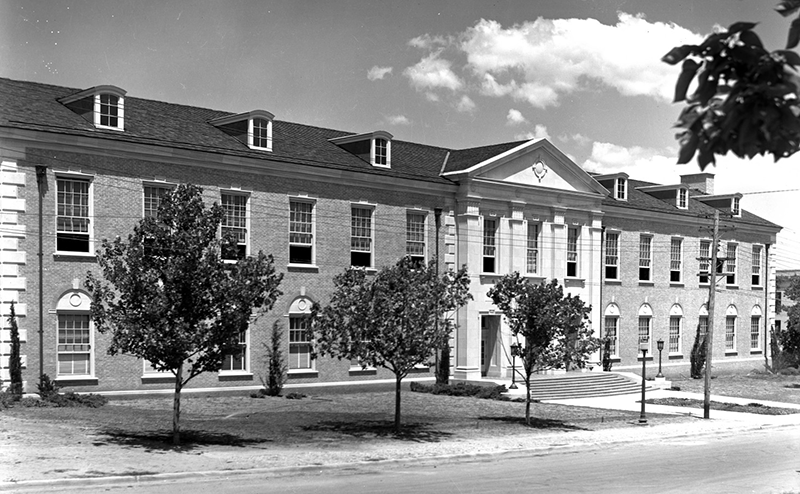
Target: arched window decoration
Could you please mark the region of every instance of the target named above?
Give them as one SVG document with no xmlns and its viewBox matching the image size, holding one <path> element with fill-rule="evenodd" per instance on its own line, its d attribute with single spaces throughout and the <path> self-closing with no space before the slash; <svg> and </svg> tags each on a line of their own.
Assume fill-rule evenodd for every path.
<svg viewBox="0 0 800 494">
<path fill-rule="evenodd" d="M 314 361 L 311 358 L 311 353 L 310 336 L 307 332 L 308 324 L 307 324 L 313 302 L 308 297 L 300 296 L 293 301 L 289 309 L 289 371 L 306 371 L 313 370 Z"/>
<path fill-rule="evenodd" d="M 620 310 L 616 303 L 611 303 L 605 308 L 604 319 L 604 324 L 605 332 L 604 337 L 608 339 L 610 344 L 610 353 L 614 356 L 618 356 L 619 322 Z"/>
<path fill-rule="evenodd" d="M 79 290 L 70 290 L 62 295 L 56 305 L 56 310 L 58 323 L 57 336 L 57 378 L 92 378 L 94 374 L 94 337 L 93 324 L 90 317 L 91 298 L 84 292 Z"/>
<path fill-rule="evenodd" d="M 669 343 L 668 350 L 670 354 L 682 354 L 683 321 L 683 312 L 682 307 L 678 304 L 674 304 L 670 309 L 669 332 Z"/>
<path fill-rule="evenodd" d="M 726 352 L 736 352 L 736 336 L 738 311 L 736 307 L 732 304 L 726 308 L 725 331 L 725 348 Z"/>
<path fill-rule="evenodd" d="M 647 345 L 648 353 L 652 352 L 651 344 L 652 324 L 653 313 L 652 308 L 649 304 L 645 303 L 640 308 L 638 312 L 638 332 L 640 348 L 637 350 L 641 351 L 641 344 Z"/>
<path fill-rule="evenodd" d="M 762 334 L 761 330 L 762 310 L 759 305 L 755 305 L 751 310 L 750 333 L 750 346 L 751 352 L 761 350 Z"/>
</svg>

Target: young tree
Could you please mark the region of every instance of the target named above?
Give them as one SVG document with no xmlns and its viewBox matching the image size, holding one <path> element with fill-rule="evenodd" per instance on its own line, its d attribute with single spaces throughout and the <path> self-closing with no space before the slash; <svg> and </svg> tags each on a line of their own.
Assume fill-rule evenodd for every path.
<svg viewBox="0 0 800 494">
<path fill-rule="evenodd" d="M 22 396 L 23 388 L 20 351 L 21 346 L 17 319 L 15 312 L 15 304 L 12 300 L 10 307 L 10 314 L 8 321 L 10 329 L 11 349 L 9 360 L 10 386 L 10 391 L 17 400 Z"/>
<path fill-rule="evenodd" d="M 777 336 L 780 349 L 779 355 L 781 355 L 783 362 L 780 364 L 794 366 L 800 366 L 800 276 L 793 276 L 785 292 L 785 296 L 796 303 L 788 307 L 784 305 L 788 315 L 788 319 L 786 327 L 781 329 Z M 781 311 L 781 308 L 776 308 L 776 311 Z M 776 354 L 773 351 L 773 360 Z"/>
<path fill-rule="evenodd" d="M 267 396 L 279 396 L 287 379 L 287 372 L 288 368 L 283 348 L 284 348 L 283 332 L 279 321 L 275 321 L 272 327 L 269 342 L 262 342 L 265 352 L 264 362 L 266 369 L 266 376 L 262 375 L 260 378 Z"/>
<path fill-rule="evenodd" d="M 579 297 L 565 296 L 562 288 L 554 278 L 549 283 L 533 284 L 515 272 L 501 278 L 488 292 L 489 297 L 505 316 L 513 338 L 518 345 L 518 356 L 522 361 L 523 378 L 527 389 L 525 422 L 530 426 L 530 393 L 531 377 L 534 372 L 558 368 L 583 367 L 589 355 L 599 348 L 600 340 L 592 336 L 592 330 L 587 323 L 591 310 Z"/>
<path fill-rule="evenodd" d="M 144 218 L 126 239 L 104 240 L 97 254 L 102 279 L 88 272 L 85 285 L 93 296 L 92 317 L 98 331 L 112 333 L 109 355 L 123 353 L 145 359 L 157 370 L 172 372 L 175 377 L 173 440 L 176 445 L 180 442 L 180 392 L 191 379 L 204 372 L 215 372 L 221 369 L 225 355 L 237 352 L 239 335 L 257 315 L 270 309 L 280 292 L 277 288 L 283 276 L 275 273 L 272 257 L 261 252 L 233 263 L 224 263 L 221 253 L 235 250 L 235 240 L 227 236 L 218 239 L 219 227 L 225 213 L 217 203 L 207 208 L 202 199 L 202 189 L 192 185 L 181 185 L 163 199 L 156 218 Z"/>
<path fill-rule="evenodd" d="M 682 71 L 676 83 L 674 102 L 686 101 L 688 105 L 683 109 L 676 125 L 680 130 L 677 136 L 681 146 L 678 164 L 689 163 L 697 152 L 699 166 L 702 171 L 710 163 L 715 163 L 715 154 L 724 155 L 730 152 L 741 158 L 752 158 L 757 155 L 772 154 L 775 160 L 789 156 L 800 150 L 800 104 L 797 67 L 800 63 L 800 56 L 790 49 L 796 47 L 800 38 L 800 17 L 792 22 L 785 50 L 767 51 L 753 29 L 757 24 L 750 22 L 737 22 L 724 31 L 711 34 L 699 45 L 685 45 L 674 48 L 661 59 L 672 66 L 682 61 Z M 784 16 L 794 15 L 800 9 L 800 0 L 782 0 L 776 10 Z M 696 91 L 687 98 L 688 87 L 696 79 Z"/>
<path fill-rule="evenodd" d="M 448 272 L 438 277 L 433 263 L 419 266 L 406 256 L 393 266 L 382 268 L 377 274 L 368 277 L 363 269 L 351 268 L 334 278 L 334 291 L 327 306 L 313 305 L 309 330 L 314 342 L 314 358 L 327 355 L 343 359 L 357 359 L 363 367 L 383 367 L 394 373 L 396 379 L 395 398 L 395 433 L 400 431 L 400 412 L 401 382 L 415 366 L 428 363 L 435 351 L 445 345 L 454 326 L 453 321 L 445 316 L 468 302 L 471 298 L 469 291 L 469 278 L 465 267 L 456 272 Z"/>
</svg>

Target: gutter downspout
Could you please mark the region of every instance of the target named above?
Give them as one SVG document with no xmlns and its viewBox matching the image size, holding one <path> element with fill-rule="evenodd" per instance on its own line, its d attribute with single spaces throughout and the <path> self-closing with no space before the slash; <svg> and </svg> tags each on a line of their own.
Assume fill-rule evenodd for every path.
<svg viewBox="0 0 800 494">
<path fill-rule="evenodd" d="M 47 166 L 36 165 L 36 170 L 37 186 L 39 194 L 38 207 L 38 225 L 39 229 L 38 238 L 38 317 L 39 353 L 39 383 L 44 375 L 44 331 L 43 288 L 43 201 L 46 194 L 47 186 Z"/>
</svg>

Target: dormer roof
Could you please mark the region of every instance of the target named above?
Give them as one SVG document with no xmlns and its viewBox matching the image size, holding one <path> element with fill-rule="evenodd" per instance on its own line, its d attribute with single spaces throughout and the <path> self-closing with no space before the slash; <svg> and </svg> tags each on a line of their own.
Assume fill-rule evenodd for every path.
<svg viewBox="0 0 800 494">
<path fill-rule="evenodd" d="M 124 102 L 126 91 L 116 86 L 110 85 L 99 85 L 59 98 L 59 102 L 98 128 L 120 131 L 124 130 Z"/>
<path fill-rule="evenodd" d="M 273 134 L 272 125 L 274 118 L 274 114 L 265 110 L 251 110 L 253 111 L 219 117 L 210 120 L 209 123 L 230 135 L 236 138 L 253 150 L 272 151 Z"/>
<path fill-rule="evenodd" d="M 393 137 L 391 133 L 381 130 L 371 132 L 344 136 L 329 139 L 329 141 L 344 150 L 358 156 L 372 165 L 376 167 L 385 168 L 391 168 L 391 144 Z"/>
</svg>

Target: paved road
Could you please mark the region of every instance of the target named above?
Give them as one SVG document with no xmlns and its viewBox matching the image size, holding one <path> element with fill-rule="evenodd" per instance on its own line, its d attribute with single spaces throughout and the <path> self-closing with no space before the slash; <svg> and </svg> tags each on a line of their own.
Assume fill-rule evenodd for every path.
<svg viewBox="0 0 800 494">
<path fill-rule="evenodd" d="M 608 493 L 781 493 L 800 492 L 800 426 L 749 432 L 734 436 L 668 439 L 654 444 L 620 444 L 602 449 L 566 450 L 525 457 L 496 457 L 479 461 L 459 461 L 436 466 L 431 464 L 367 465 L 336 471 L 309 472 L 286 477 L 244 476 L 199 482 L 189 479 L 167 483 L 124 484 L 88 487 L 92 492 L 161 493 L 191 493 L 204 492 L 244 494 L 270 492 L 285 494 L 311 494 L 352 492 L 407 493 L 472 493 L 479 494 L 521 492 Z M 60 486 L 58 492 L 87 492 L 87 486 L 73 490 Z"/>
</svg>

